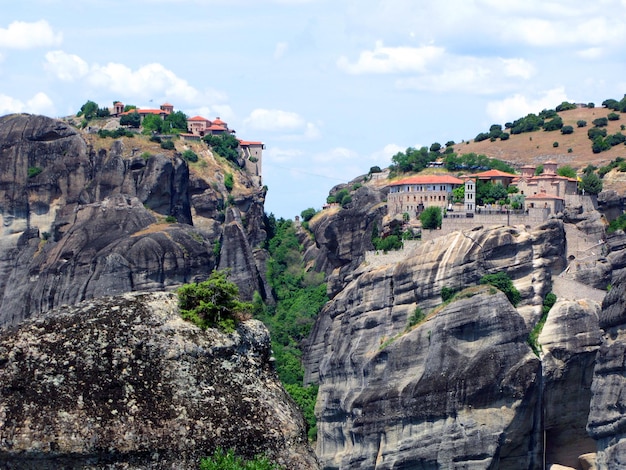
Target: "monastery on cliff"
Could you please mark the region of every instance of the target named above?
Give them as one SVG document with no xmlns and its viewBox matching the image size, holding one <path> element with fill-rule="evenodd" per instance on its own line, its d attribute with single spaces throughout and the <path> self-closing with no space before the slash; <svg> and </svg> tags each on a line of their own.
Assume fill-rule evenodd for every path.
<svg viewBox="0 0 626 470">
<path fill-rule="evenodd" d="M 435 206 L 447 209 L 445 217 L 449 222 L 459 226 L 480 223 L 496 223 L 536 225 L 546 220 L 551 216 L 563 211 L 567 203 L 581 203 L 581 197 L 578 193 L 578 183 L 576 179 L 564 177 L 557 174 L 557 162 L 549 161 L 543 164 L 543 174 L 535 175 L 536 166 L 528 165 L 521 168 L 521 176 L 496 170 L 490 170 L 479 173 L 457 177 L 449 175 L 419 175 L 402 179 L 391 183 L 387 201 L 388 215 L 393 217 L 399 214 L 409 214 L 409 220 L 417 218 L 426 207 Z M 524 200 L 522 209 L 517 211 L 498 206 L 477 206 L 476 201 L 476 186 L 478 181 L 489 182 L 502 185 L 506 188 L 514 185 Z M 464 184 L 464 204 L 452 204 L 452 191 Z"/>
<path fill-rule="evenodd" d="M 209 135 L 235 135 L 235 130 L 229 129 L 227 123 L 217 117 L 212 121 L 201 116 L 195 116 L 187 119 L 187 127 L 188 133 L 184 133 L 180 134 L 180 138 L 184 140 L 199 140 L 203 137 Z M 262 152 L 266 145 L 259 141 L 249 141 L 238 139 L 239 145 L 238 152 L 244 160 L 246 169 L 251 175 L 261 177 L 262 159 Z M 148 115 L 155 115 L 160 116 L 163 120 L 168 115 L 174 112 L 174 106 L 167 102 L 163 104 L 157 109 L 134 109 L 124 112 L 125 105 L 119 101 L 115 101 L 111 112 L 111 116 L 118 117 L 135 112 L 139 114 L 142 120 Z"/>
</svg>

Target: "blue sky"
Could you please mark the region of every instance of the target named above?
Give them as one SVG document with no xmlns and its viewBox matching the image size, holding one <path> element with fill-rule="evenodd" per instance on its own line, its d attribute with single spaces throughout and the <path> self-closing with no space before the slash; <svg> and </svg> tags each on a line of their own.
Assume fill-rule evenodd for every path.
<svg viewBox="0 0 626 470">
<path fill-rule="evenodd" d="M 469 139 L 490 127 L 567 101 L 600 103 L 607 98 L 620 99 L 626 92 L 626 0 L 571 1 L 497 0 L 333 0 L 25 0 L 4 5 L 0 23 L 0 115 L 16 112 L 39 113 L 54 117 L 74 114 L 88 98 L 106 107 L 116 100 L 147 107 L 167 101 L 190 116 L 220 117 L 244 139 L 265 142 L 263 177 L 269 188 L 265 211 L 290 219 L 307 207 L 321 208 L 331 187 L 367 172 L 372 165 L 387 166 L 392 155 L 405 148 Z"/>
</svg>

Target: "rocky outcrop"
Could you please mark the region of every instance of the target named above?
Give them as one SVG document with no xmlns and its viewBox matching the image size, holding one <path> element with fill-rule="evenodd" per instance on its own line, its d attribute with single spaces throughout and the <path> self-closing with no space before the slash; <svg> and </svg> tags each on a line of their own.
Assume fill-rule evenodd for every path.
<svg viewBox="0 0 626 470">
<path fill-rule="evenodd" d="M 543 379 L 542 412 L 545 441 L 545 459 L 548 464 L 557 464 L 572 468 L 579 468 L 579 457 L 583 454 L 591 454 L 596 452 L 595 441 L 587 434 L 586 427 L 590 408 L 592 379 L 596 355 L 600 347 L 602 336 L 599 326 L 600 304 L 586 300 L 558 301 L 550 311 L 538 341 L 542 351 L 542 369 Z"/>
<path fill-rule="evenodd" d="M 326 210 L 311 220 L 310 228 L 314 235 L 316 250 L 307 250 L 306 259 L 315 259 L 316 270 L 327 273 L 328 293 L 332 297 L 345 286 L 345 278 L 351 274 L 362 262 L 366 251 L 373 249 L 372 240 L 372 233 L 376 227 L 377 232 L 382 229 L 382 221 L 387 212 L 387 208 L 384 202 L 386 191 L 365 184 L 352 193 L 352 202 L 344 208 L 339 208 Z M 332 192 L 341 188 L 336 186 Z"/>
<path fill-rule="evenodd" d="M 626 276 L 622 275 L 615 284 L 604 300 L 600 317 L 600 326 L 604 331 L 604 340 L 597 355 L 592 384 L 592 396 L 587 428 L 590 435 L 596 440 L 598 449 L 598 467 L 610 469 L 623 467 L 626 461 L 626 416 L 624 412 L 626 408 L 626 384 L 624 358 L 626 354 Z"/>
<path fill-rule="evenodd" d="M 136 156 L 138 148 L 131 147 L 133 139 L 113 140 L 84 135 L 64 122 L 40 116 L 12 115 L 0 118 L 0 216 L 3 231 L 0 237 L 0 325 L 14 324 L 25 318 L 57 307 L 100 296 L 132 291 L 172 289 L 182 283 L 203 280 L 216 267 L 229 269 L 244 298 L 250 299 L 256 290 L 265 298 L 268 294 L 262 245 L 266 236 L 263 218 L 264 189 L 255 186 L 244 172 L 228 169 L 236 174 L 239 192 L 229 193 L 223 183 L 223 170 L 207 149 L 203 164 L 212 163 L 212 172 L 191 171 L 186 162 L 175 154 L 153 153 Z"/>
<path fill-rule="evenodd" d="M 496 468 L 536 468 L 539 430 L 540 364 L 526 343 L 531 326 L 538 320 L 542 299 L 550 289 L 551 272 L 561 272 L 564 261 L 564 230 L 561 221 L 553 220 L 531 232 L 522 227 L 506 227 L 457 233 L 425 243 L 401 263 L 377 266 L 361 266 L 354 274 L 354 279 L 321 311 L 308 342 L 304 358 L 307 381 L 319 383 L 320 389 L 316 411 L 318 417 L 318 454 L 326 468 L 414 468 L 447 467 L 454 462 Z M 481 290 L 440 310 L 442 287 L 459 291 L 477 285 L 482 275 L 501 271 L 508 273 L 522 294 L 522 306 L 516 311 L 501 294 Z M 409 333 L 404 333 L 408 320 L 417 307 L 433 317 Z"/>
<path fill-rule="evenodd" d="M 289 469 L 318 469 L 317 461 L 307 443 L 304 422 L 295 405 L 280 384 L 273 370 L 269 334 L 261 323 L 253 320 L 241 323 L 235 332 L 228 335 L 212 329 L 202 330 L 182 320 L 178 314 L 176 296 L 164 292 L 105 297 L 55 311 L 0 334 L 0 466 L 7 469 L 108 468 L 145 469 L 196 469 L 200 457 L 209 455 L 218 447 L 230 449 L 247 458 L 262 454 Z"/>
<path fill-rule="evenodd" d="M 339 347 L 337 353 L 325 359 L 320 371 L 321 386 L 318 401 L 318 453 L 326 468 L 390 469 L 395 468 L 497 468 L 520 469 L 537 468 L 540 460 L 537 415 L 540 363 L 526 343 L 527 332 L 523 319 L 513 308 L 504 295 L 494 288 L 483 287 L 468 291 L 456 301 L 433 314 L 426 322 L 394 339 L 388 346 L 385 341 L 361 357 L 346 354 L 349 346 Z"/>
</svg>

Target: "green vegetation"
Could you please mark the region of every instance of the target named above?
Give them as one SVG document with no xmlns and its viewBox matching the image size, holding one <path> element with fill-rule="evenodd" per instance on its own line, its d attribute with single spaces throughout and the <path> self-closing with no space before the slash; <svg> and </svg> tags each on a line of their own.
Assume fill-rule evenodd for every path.
<svg viewBox="0 0 626 470">
<path fill-rule="evenodd" d="M 165 150 L 173 150 L 175 149 L 175 145 L 173 141 L 171 140 L 165 140 L 160 143 L 160 147 Z"/>
<path fill-rule="evenodd" d="M 227 272 L 214 270 L 206 281 L 184 285 L 178 289 L 179 305 L 182 317 L 203 329 L 216 326 L 226 332 L 234 331 L 236 324 L 240 321 L 246 319 L 252 308 L 252 304 L 239 301 L 239 290 L 237 285 L 227 280 Z"/>
<path fill-rule="evenodd" d="M 548 314 L 553 305 L 555 304 L 557 299 L 556 295 L 551 292 L 546 295 L 544 299 L 542 309 L 542 315 L 538 323 L 534 326 L 529 335 L 527 342 L 532 349 L 535 355 L 539 357 L 541 351 L 541 347 L 538 342 L 538 338 L 544 326 L 547 319 Z"/>
<path fill-rule="evenodd" d="M 172 215 L 168 215 L 165 220 L 166 223 L 176 223 L 177 221 L 176 217 Z"/>
<path fill-rule="evenodd" d="M 28 178 L 33 178 L 42 173 L 43 169 L 40 167 L 29 167 L 27 171 Z"/>
<path fill-rule="evenodd" d="M 577 107 L 575 103 L 570 103 L 566 101 L 565 101 L 558 105 L 555 109 L 556 112 L 560 112 L 570 110 L 578 108 Z"/>
<path fill-rule="evenodd" d="M 509 276 L 504 272 L 499 272 L 494 274 L 488 274 L 482 277 L 479 282 L 484 285 L 491 285 L 502 291 L 507 297 L 515 308 L 521 299 L 521 296 L 519 292 L 514 286 Z"/>
<path fill-rule="evenodd" d="M 426 168 L 429 163 L 436 160 L 441 155 L 437 152 L 430 152 L 428 147 L 422 147 L 418 150 L 412 147 L 408 147 L 405 152 L 399 152 L 392 157 L 392 165 L 390 165 L 390 176 L 398 173 L 415 172 L 419 172 Z"/>
<path fill-rule="evenodd" d="M 592 124 L 597 127 L 606 127 L 608 124 L 608 118 L 604 117 L 600 117 L 602 118 L 597 118 L 592 121 Z"/>
<path fill-rule="evenodd" d="M 568 165 L 564 165 L 566 166 L 559 167 L 557 170 L 557 175 L 570 178 L 574 178 L 574 180 L 577 176 L 576 170 L 570 166 Z"/>
<path fill-rule="evenodd" d="M 511 166 L 500 160 L 494 158 L 490 158 L 482 154 L 469 153 L 459 156 L 452 154 L 448 155 L 443 159 L 445 168 L 449 171 L 478 170 L 485 170 L 494 169 L 514 174 L 515 170 Z"/>
<path fill-rule="evenodd" d="M 328 300 L 323 272 L 306 271 L 303 256 L 303 248 L 299 241 L 295 226 L 291 220 L 277 219 L 271 214 L 265 218 L 269 240 L 267 245 L 270 256 L 268 263 L 267 277 L 277 301 L 276 305 L 264 305 L 260 295 L 255 294 L 253 302 L 255 317 L 264 322 L 270 331 L 272 339 L 272 346 L 276 360 L 276 370 L 286 389 L 303 411 L 309 427 L 309 438 L 314 439 L 316 435 L 315 419 L 313 411 L 318 387 L 303 385 L 304 371 L 301 361 L 302 352 L 301 343 L 307 337 L 320 310 Z"/>
<path fill-rule="evenodd" d="M 182 154 L 182 158 L 190 162 L 194 163 L 198 161 L 198 156 L 193 150 L 189 149 L 186 149 Z"/>
<path fill-rule="evenodd" d="M 200 466 L 200 470 L 280 470 L 280 467 L 268 460 L 266 457 L 260 456 L 252 460 L 247 460 L 235 455 L 232 449 L 225 451 L 220 448 L 218 448 L 211 457 L 201 459 Z"/>
<path fill-rule="evenodd" d="M 512 123 L 505 124 L 505 128 L 510 128 L 510 133 L 515 135 L 528 132 L 532 132 L 540 130 L 544 123 L 544 119 L 532 113 L 522 118 L 518 119 Z"/>
<path fill-rule="evenodd" d="M 561 133 L 564 135 L 568 135 L 573 133 L 574 131 L 574 130 L 573 126 L 569 125 L 564 125 L 561 129 Z"/>
<path fill-rule="evenodd" d="M 562 129 L 563 125 L 563 122 L 561 117 L 557 116 L 555 117 L 549 121 L 545 122 L 543 126 L 544 131 L 554 131 Z"/>
<path fill-rule="evenodd" d="M 110 112 L 108 108 L 99 108 L 97 103 L 89 100 L 81 106 L 80 111 L 77 112 L 77 117 L 83 117 L 85 121 L 90 121 L 91 119 L 98 118 L 106 117 L 110 116 Z"/>
<path fill-rule="evenodd" d="M 584 174 L 580 183 L 579 184 L 579 188 L 587 194 L 594 195 L 599 194 L 602 190 L 603 184 L 601 179 L 594 173 L 587 173 Z"/>
<path fill-rule="evenodd" d="M 412 314 L 411 315 L 408 319 L 407 325 L 405 329 L 405 331 L 407 331 L 424 320 L 426 316 L 420 307 L 416 307 Z"/>
<path fill-rule="evenodd" d="M 577 127 L 582 128 L 582 127 L 586 127 L 587 123 L 587 121 L 583 120 L 578 120 L 577 123 Z"/>
<path fill-rule="evenodd" d="M 224 177 L 224 184 L 227 190 L 230 192 L 233 190 L 234 186 L 234 178 L 232 173 L 226 173 Z"/>
<path fill-rule="evenodd" d="M 120 125 L 135 128 L 139 128 L 141 124 L 141 116 L 136 112 L 132 112 L 132 113 L 124 115 L 120 117 Z"/>
<path fill-rule="evenodd" d="M 610 121 L 615 121 L 620 119 L 620 115 L 618 113 L 612 112 L 607 115 L 607 119 Z"/>
<path fill-rule="evenodd" d="M 238 152 L 239 142 L 232 134 L 225 133 L 220 135 L 207 135 L 202 139 L 211 149 L 213 151 L 222 157 L 234 163 L 237 163 L 239 156 Z"/>
<path fill-rule="evenodd" d="M 442 222 L 442 212 L 440 207 L 434 206 L 428 206 L 420 215 L 420 220 L 423 229 L 436 229 L 441 228 Z"/>
<path fill-rule="evenodd" d="M 128 137 L 133 138 L 135 135 L 135 133 L 127 129 L 121 127 L 114 130 L 110 130 L 100 129 L 98 132 L 98 136 L 101 138 L 111 138 L 115 139 L 123 137 Z"/>
<path fill-rule="evenodd" d="M 626 96 L 619 101 L 618 101 L 614 99 L 608 99 L 602 102 L 602 106 L 612 110 L 622 112 L 626 112 Z"/>
<path fill-rule="evenodd" d="M 352 202 L 352 197 L 349 190 L 346 188 L 342 188 L 342 189 L 331 195 L 327 197 L 327 203 L 336 203 L 340 204 L 344 209 L 348 204 Z"/>
<path fill-rule="evenodd" d="M 626 171 L 626 162 L 623 157 L 617 157 L 608 164 L 599 168 L 598 171 L 598 177 L 602 178 L 609 172 L 613 169 L 619 167 L 620 171 Z M 622 166 L 624 166 L 624 170 L 622 170 Z"/>
<path fill-rule="evenodd" d="M 307 222 L 311 220 L 314 217 L 317 212 L 314 208 L 307 208 L 301 212 L 301 217 L 303 221 Z"/>
<path fill-rule="evenodd" d="M 441 297 L 443 302 L 447 302 L 451 300 L 453 298 L 457 291 L 454 289 L 449 288 L 445 286 L 441 288 Z"/>
<path fill-rule="evenodd" d="M 608 229 L 607 228 L 607 233 L 612 233 L 616 231 L 617 230 L 626 230 L 626 214 L 621 214 L 620 216 L 610 222 Z"/>
</svg>

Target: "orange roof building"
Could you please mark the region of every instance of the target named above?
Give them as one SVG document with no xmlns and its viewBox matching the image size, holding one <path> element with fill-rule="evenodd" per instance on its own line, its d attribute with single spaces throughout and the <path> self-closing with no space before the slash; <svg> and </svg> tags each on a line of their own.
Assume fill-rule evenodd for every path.
<svg viewBox="0 0 626 470">
<path fill-rule="evenodd" d="M 428 206 L 446 207 L 449 203 L 453 189 L 463 185 L 465 181 L 450 175 L 418 175 L 406 178 L 391 183 L 387 200 L 388 211 L 388 215 L 393 216 L 400 214 L 408 213 L 410 218 L 416 218 Z"/>
</svg>

